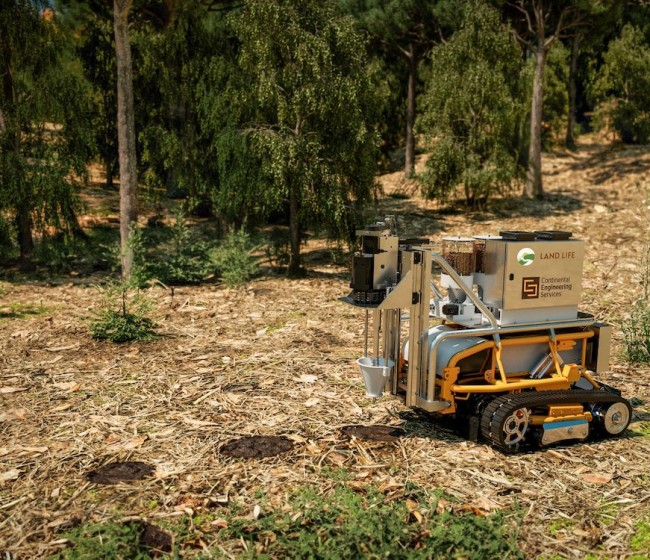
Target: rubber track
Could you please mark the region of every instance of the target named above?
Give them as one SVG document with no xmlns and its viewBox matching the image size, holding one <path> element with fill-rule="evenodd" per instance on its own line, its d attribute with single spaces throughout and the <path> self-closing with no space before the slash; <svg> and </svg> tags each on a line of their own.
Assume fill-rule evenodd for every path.
<svg viewBox="0 0 650 560">
<path fill-rule="evenodd" d="M 541 391 L 521 393 L 511 393 L 500 396 L 491 401 L 485 409 L 481 417 L 480 427 L 482 436 L 491 442 L 495 446 L 507 453 L 515 453 L 519 450 L 508 446 L 503 442 L 502 421 L 519 408 L 532 408 L 560 404 L 578 403 L 582 404 L 623 402 L 629 407 L 628 401 L 620 396 L 604 390 L 577 390 L 553 391 Z"/>
</svg>

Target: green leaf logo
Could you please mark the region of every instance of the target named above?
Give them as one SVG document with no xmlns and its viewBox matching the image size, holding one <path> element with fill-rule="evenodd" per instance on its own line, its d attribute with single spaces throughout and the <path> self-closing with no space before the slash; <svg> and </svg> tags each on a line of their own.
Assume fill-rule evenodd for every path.
<svg viewBox="0 0 650 560">
<path fill-rule="evenodd" d="M 528 266 L 532 264 L 535 259 L 535 255 L 534 251 L 530 248 L 523 248 L 518 252 L 517 256 L 517 260 L 520 265 L 524 266 Z"/>
</svg>

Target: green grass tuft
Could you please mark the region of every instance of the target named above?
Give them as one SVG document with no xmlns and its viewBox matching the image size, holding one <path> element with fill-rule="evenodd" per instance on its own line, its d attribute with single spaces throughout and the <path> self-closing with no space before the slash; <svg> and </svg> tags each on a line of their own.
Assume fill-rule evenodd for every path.
<svg viewBox="0 0 650 560">
<path fill-rule="evenodd" d="M 436 498 L 423 492 L 409 493 L 409 500 L 391 500 L 375 489 L 369 488 L 362 494 L 341 484 L 326 496 L 321 495 L 315 490 L 302 488 L 292 497 L 286 511 L 268 513 L 255 520 L 249 517 L 228 519 L 229 526 L 220 533 L 221 541 L 242 542 L 246 546 L 237 556 L 241 558 L 344 559 L 369 558 L 424 559 L 471 558 L 476 560 L 524 558 L 505 526 L 503 515 L 479 516 L 472 514 L 456 515 L 449 512 L 435 513 Z M 415 498 L 419 499 L 417 514 L 413 509 Z"/>
<path fill-rule="evenodd" d="M 650 517 L 649 517 L 639 522 L 635 525 L 635 534 L 631 541 L 630 545 L 632 551 L 641 553 L 639 554 L 635 554 L 630 557 L 631 560 L 640 560 L 648 558 L 648 551 L 650 551 Z"/>
<path fill-rule="evenodd" d="M 150 560 L 152 557 L 148 550 L 141 541 L 141 529 L 137 524 L 126 523 L 105 522 L 107 523 L 80 525 L 62 536 L 69 541 L 69 547 L 50 557 L 50 560 L 95 560 L 99 559 L 106 560 Z"/>
<path fill-rule="evenodd" d="M 40 304 L 36 305 L 32 304 L 11 303 L 7 305 L 0 305 L 0 319 L 24 319 L 33 316 L 41 315 L 50 312 L 49 308 Z"/>
</svg>

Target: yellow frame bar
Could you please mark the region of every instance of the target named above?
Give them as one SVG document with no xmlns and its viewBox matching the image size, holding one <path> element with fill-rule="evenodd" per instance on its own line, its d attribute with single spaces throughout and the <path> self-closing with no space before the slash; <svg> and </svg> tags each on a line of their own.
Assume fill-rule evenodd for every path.
<svg viewBox="0 0 650 560">
<path fill-rule="evenodd" d="M 568 389 L 570 385 L 568 381 L 561 373 L 557 351 L 557 342 L 567 340 L 575 341 L 582 340 L 583 344 L 581 355 L 581 373 L 593 386 L 598 387 L 597 383 L 585 372 L 586 348 L 586 340 L 594 336 L 594 331 L 582 331 L 584 332 L 563 333 L 555 335 L 555 342 L 550 335 L 540 335 L 500 339 L 500 345 L 493 354 L 493 365 L 498 364 L 501 379 L 486 385 L 464 385 L 455 383 L 457 376 L 453 376 L 451 387 L 446 383 L 447 379 L 443 379 L 441 384 L 442 396 L 449 398 L 450 393 L 485 393 L 509 391 L 514 391 L 531 388 L 539 388 L 543 390 L 562 389 Z M 501 348 L 505 346 L 522 346 L 540 343 L 548 343 L 557 373 L 550 378 L 544 379 L 528 379 L 508 382 L 501 359 Z M 463 359 L 486 349 L 495 348 L 495 341 L 485 341 L 485 342 L 462 351 L 455 355 L 449 363 L 446 369 L 456 368 L 458 363 Z"/>
</svg>

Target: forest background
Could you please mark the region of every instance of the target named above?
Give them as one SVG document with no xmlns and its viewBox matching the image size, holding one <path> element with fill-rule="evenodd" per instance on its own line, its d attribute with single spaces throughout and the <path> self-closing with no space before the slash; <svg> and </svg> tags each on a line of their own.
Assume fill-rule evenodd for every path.
<svg viewBox="0 0 650 560">
<path fill-rule="evenodd" d="M 647 3 L 611 1 L 384 1 L 376 0 L 231 2 L 224 0 L 137 1 L 57 0 L 53 3 L 18 0 L 3 3 L 0 13 L 0 41 L 2 48 L 2 86 L 0 105 L 0 266 L 30 271 L 35 267 L 80 268 L 79 253 L 93 254 L 91 269 L 111 268 L 116 260 L 103 249 L 111 232 L 84 229 L 77 218 L 85 211 L 80 191 L 91 182 L 120 191 L 120 262 L 124 278 L 131 276 L 134 250 L 155 259 L 155 252 L 173 245 L 172 262 L 150 272 L 164 282 L 195 282 L 221 273 L 213 252 L 228 238 L 227 247 L 263 246 L 276 265 L 294 276 L 303 273 L 300 250 L 307 234 L 350 243 L 378 196 L 376 173 L 403 167 L 405 185 L 442 204 L 460 200 L 473 209 L 484 207 L 492 196 L 544 197 L 541 170 L 543 149 L 574 148 L 580 132 L 603 130 L 625 143 L 646 143 L 650 135 L 650 30 Z M 138 219 L 138 208 L 147 203 L 158 209 L 160 226 L 167 200 L 178 200 L 175 235 L 154 232 Z M 208 217 L 214 227 L 205 240 L 192 239 L 183 226 L 190 216 Z M 416 152 L 427 155 L 423 172 L 415 174 Z"/>
</svg>

